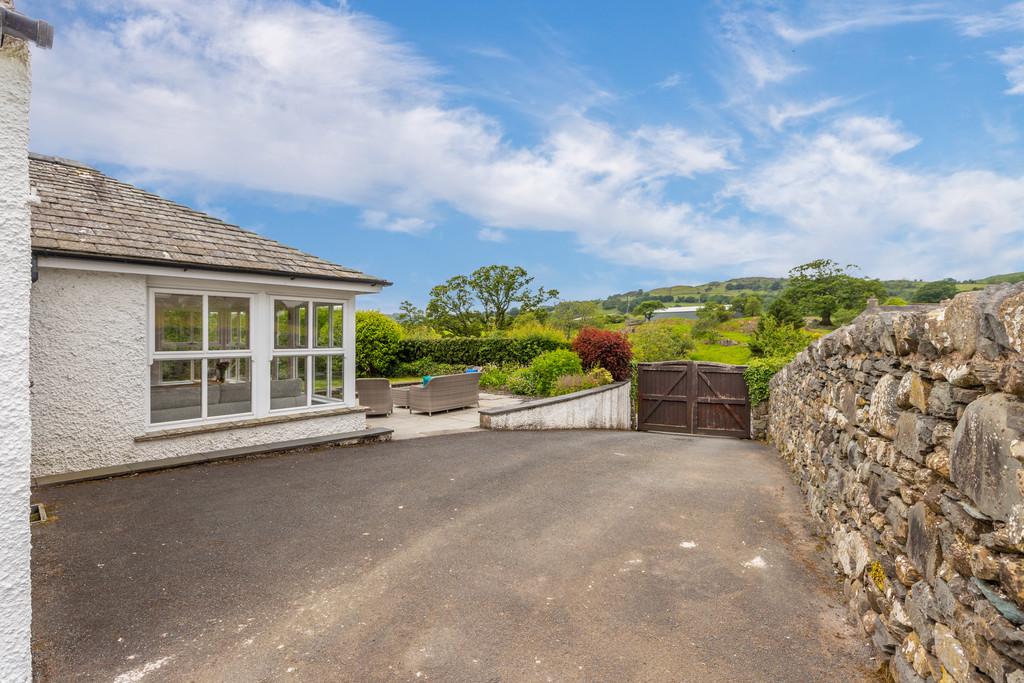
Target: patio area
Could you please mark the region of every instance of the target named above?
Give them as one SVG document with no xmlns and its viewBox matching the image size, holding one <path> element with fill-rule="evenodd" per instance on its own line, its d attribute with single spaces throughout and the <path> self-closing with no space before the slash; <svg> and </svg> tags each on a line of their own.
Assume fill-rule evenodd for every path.
<svg viewBox="0 0 1024 683">
<path fill-rule="evenodd" d="M 479 407 L 463 408 L 429 415 L 425 413 L 410 413 L 408 408 L 396 407 L 391 415 L 384 417 L 367 417 L 367 427 L 372 428 L 382 427 L 393 429 L 392 440 L 400 440 L 445 434 L 479 430 L 479 409 L 484 408 L 494 408 L 520 404 L 529 399 L 523 397 L 479 392 Z"/>
</svg>

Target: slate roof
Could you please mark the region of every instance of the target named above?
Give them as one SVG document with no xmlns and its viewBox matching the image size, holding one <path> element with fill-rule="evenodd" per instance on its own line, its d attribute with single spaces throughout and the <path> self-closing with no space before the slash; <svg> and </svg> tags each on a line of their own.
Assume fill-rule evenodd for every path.
<svg viewBox="0 0 1024 683">
<path fill-rule="evenodd" d="M 77 162 L 30 153 L 29 158 L 31 184 L 41 201 L 31 206 L 32 250 L 38 255 L 73 256 L 154 265 L 188 266 L 202 269 L 258 273 L 375 284 L 391 284 L 385 281 L 306 253 L 124 183 Z"/>
</svg>

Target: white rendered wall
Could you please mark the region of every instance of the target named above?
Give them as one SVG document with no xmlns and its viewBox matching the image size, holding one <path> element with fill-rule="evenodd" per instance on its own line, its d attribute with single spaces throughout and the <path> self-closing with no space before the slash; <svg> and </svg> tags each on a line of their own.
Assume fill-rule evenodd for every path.
<svg viewBox="0 0 1024 683">
<path fill-rule="evenodd" d="M 29 525 L 31 436 L 29 413 L 29 334 L 30 249 L 28 153 L 28 117 L 30 93 L 29 50 L 21 41 L 11 40 L 0 50 L 0 350 L 0 518 L 0 681 L 17 683 L 31 679 L 31 640 L 30 531 Z M 0 0 L 0 5 L 11 5 Z"/>
<path fill-rule="evenodd" d="M 608 429 L 625 430 L 631 429 L 631 413 L 630 382 L 622 382 L 605 388 L 585 390 L 559 397 L 526 402 L 520 405 L 490 409 L 480 410 L 480 426 L 485 429 L 498 430 Z"/>
<path fill-rule="evenodd" d="M 41 267 L 38 281 L 33 285 L 31 327 L 32 422 L 34 433 L 32 464 L 32 476 L 66 473 L 136 462 L 355 431 L 365 429 L 365 415 L 361 413 L 328 416 L 140 442 L 134 440 L 147 432 L 147 276 Z"/>
</svg>

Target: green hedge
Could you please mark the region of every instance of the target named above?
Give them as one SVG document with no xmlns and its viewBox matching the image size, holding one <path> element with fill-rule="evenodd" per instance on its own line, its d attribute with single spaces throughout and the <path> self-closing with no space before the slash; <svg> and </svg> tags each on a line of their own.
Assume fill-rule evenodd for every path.
<svg viewBox="0 0 1024 683">
<path fill-rule="evenodd" d="M 406 338 L 402 340 L 399 347 L 398 360 L 404 363 L 413 363 L 427 358 L 440 363 L 470 365 L 484 365 L 505 364 L 528 365 L 536 357 L 545 352 L 570 348 L 569 343 L 540 336 L 530 336 L 519 338 L 489 338 L 455 337 L 435 339 Z"/>
<path fill-rule="evenodd" d="M 793 355 L 764 358 L 755 358 L 750 361 L 743 375 L 748 387 L 748 391 L 751 405 L 756 405 L 769 398 L 769 382 L 776 373 L 792 360 Z"/>
</svg>

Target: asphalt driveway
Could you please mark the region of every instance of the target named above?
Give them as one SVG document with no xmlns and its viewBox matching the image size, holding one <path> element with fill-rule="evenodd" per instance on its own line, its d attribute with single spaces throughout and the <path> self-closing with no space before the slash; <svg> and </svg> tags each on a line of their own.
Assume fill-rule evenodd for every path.
<svg viewBox="0 0 1024 683">
<path fill-rule="evenodd" d="M 872 678 L 863 637 L 843 622 L 837 583 L 805 521 L 800 496 L 774 451 L 752 442 L 637 433 L 597 432 L 497 433 L 474 433 L 213 464 L 36 491 L 34 500 L 46 503 L 57 520 L 34 527 L 34 652 L 40 680 L 167 681 L 854 681 Z"/>
</svg>

